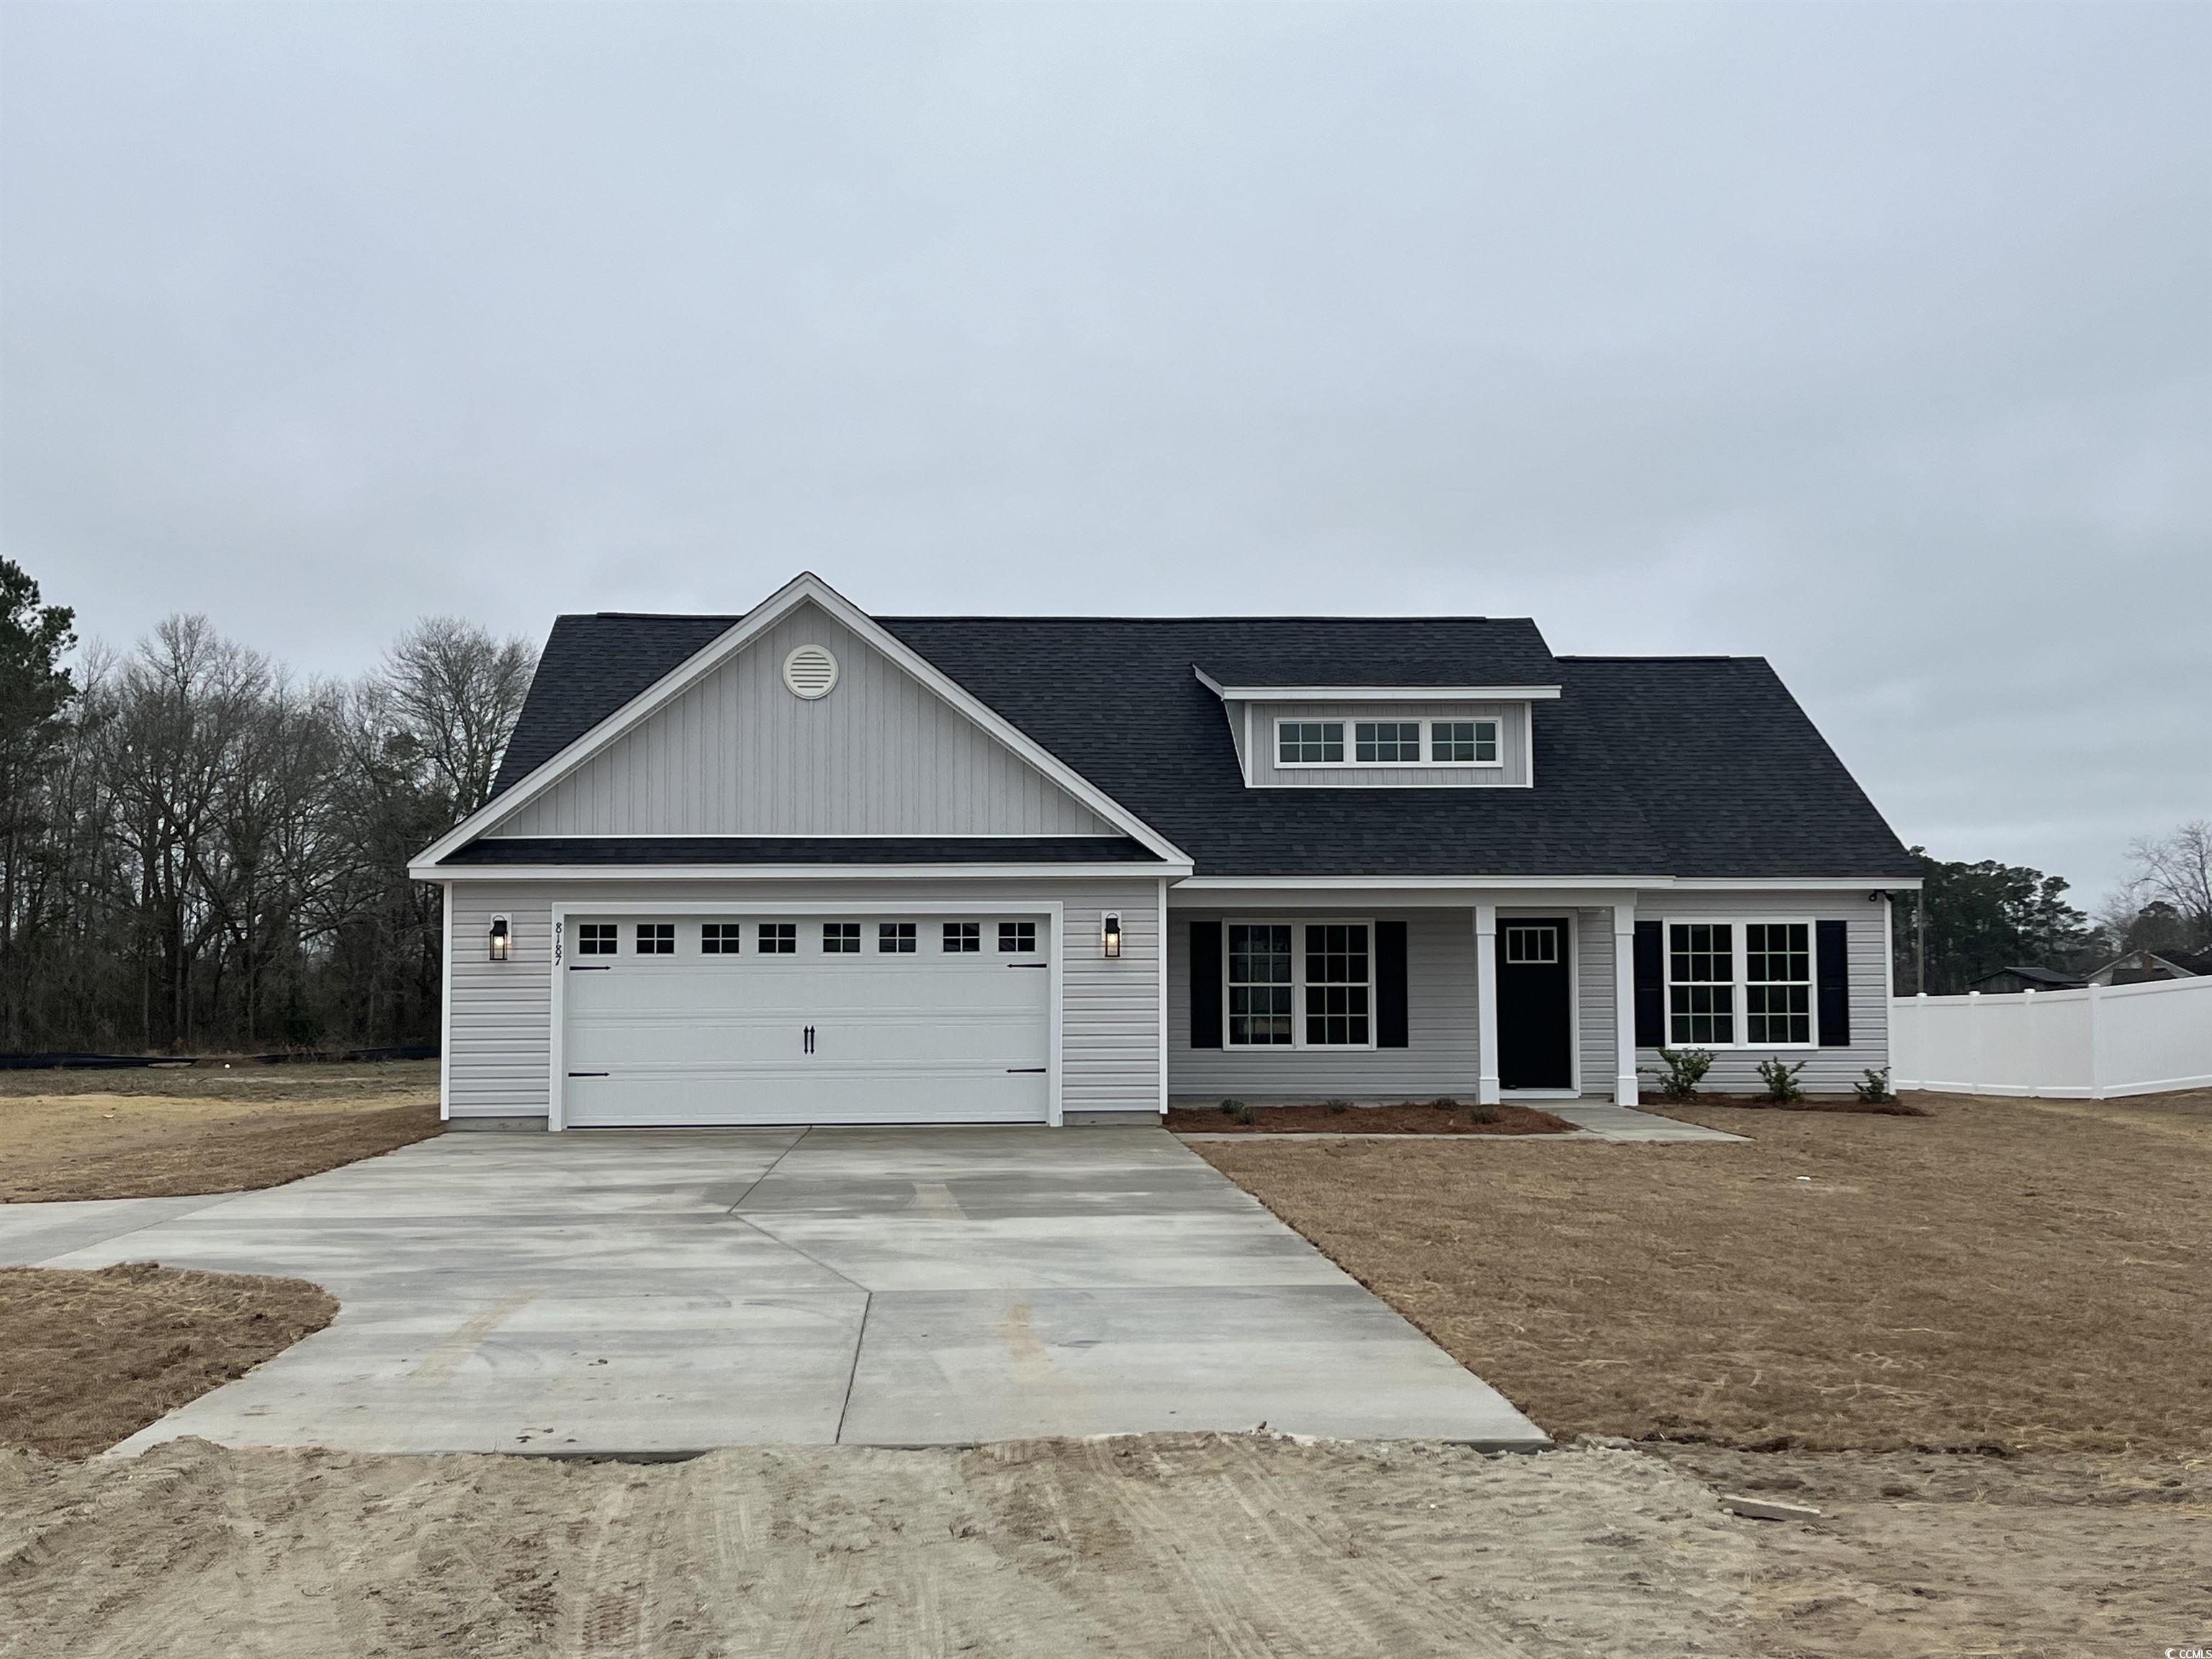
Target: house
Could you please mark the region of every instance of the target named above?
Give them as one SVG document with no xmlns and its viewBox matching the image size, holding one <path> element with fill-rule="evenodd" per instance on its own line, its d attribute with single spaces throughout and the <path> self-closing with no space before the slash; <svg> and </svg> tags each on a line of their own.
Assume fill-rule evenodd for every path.
<svg viewBox="0 0 2212 1659">
<path fill-rule="evenodd" d="M 1832 1092 L 1886 1060 L 1891 893 L 1917 885 L 1913 860 L 1763 659 L 1555 656 L 1528 619 L 870 617 L 808 574 L 741 617 L 568 615 L 552 630 L 489 803 L 420 855 L 411 871 L 446 896 L 445 1109 L 453 1120 L 550 1126 L 1154 1121 L 1170 1101 L 1635 1097 L 1662 1042 L 1712 1049 L 1711 1088 L 1749 1091 L 1763 1058 L 1805 1061 L 1804 1086 Z"/>
<path fill-rule="evenodd" d="M 2168 956 L 2148 951 L 2130 951 L 2095 969 L 2085 978 L 2087 983 L 2100 986 L 2124 985 L 2198 976 L 2198 970 Z"/>
<path fill-rule="evenodd" d="M 2015 994 L 2027 990 L 2047 991 L 2080 988 L 2087 982 L 2081 977 L 2038 967 L 2021 965 L 2001 969 L 1969 982 L 1968 991 L 1987 994 Z"/>
</svg>

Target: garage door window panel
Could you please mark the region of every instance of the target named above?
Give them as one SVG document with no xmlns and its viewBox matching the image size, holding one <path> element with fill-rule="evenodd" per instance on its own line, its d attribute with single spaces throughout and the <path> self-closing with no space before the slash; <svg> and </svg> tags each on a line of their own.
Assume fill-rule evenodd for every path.
<svg viewBox="0 0 2212 1659">
<path fill-rule="evenodd" d="M 822 951 L 824 955 L 859 955 L 860 949 L 860 927 L 858 922 L 833 922 L 823 924 L 821 931 Z"/>
<path fill-rule="evenodd" d="M 759 952 L 763 955 L 792 955 L 796 953 L 797 925 L 793 923 L 763 923 L 758 925 L 757 939 Z"/>
<path fill-rule="evenodd" d="M 1003 953 L 1035 954 L 1037 949 L 1036 923 L 1031 922 L 1000 922 L 998 927 L 998 950 Z"/>
<path fill-rule="evenodd" d="M 741 950 L 742 924 L 708 922 L 702 924 L 701 931 L 701 948 L 702 955 L 737 955 Z"/>
<path fill-rule="evenodd" d="M 878 951 L 882 954 L 915 954 L 917 947 L 917 926 L 911 922 L 884 922 L 878 925 Z"/>
<path fill-rule="evenodd" d="M 975 954 L 981 951 L 981 924 L 974 921 L 943 923 L 943 951 L 947 954 Z"/>
<path fill-rule="evenodd" d="M 578 928 L 577 953 L 580 956 L 613 956 L 618 953 L 618 927 L 611 923 L 581 923 Z"/>
<path fill-rule="evenodd" d="M 638 955 L 673 955 L 675 951 L 675 928 L 673 923 L 641 923 L 635 926 L 635 949 Z"/>
</svg>

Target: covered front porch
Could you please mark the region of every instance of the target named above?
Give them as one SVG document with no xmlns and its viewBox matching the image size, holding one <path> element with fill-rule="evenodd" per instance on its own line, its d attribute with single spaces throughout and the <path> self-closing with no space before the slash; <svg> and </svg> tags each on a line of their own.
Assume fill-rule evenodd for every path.
<svg viewBox="0 0 2212 1659">
<path fill-rule="evenodd" d="M 1314 884 L 1288 886 L 1193 884 L 1170 889 L 1166 1034 L 1170 1099 L 1182 1104 L 1235 1097 L 1255 1103 L 1452 1097 L 1481 1103 L 1591 1098 L 1638 1103 L 1634 1010 L 1635 892 L 1542 886 L 1418 890 Z"/>
</svg>

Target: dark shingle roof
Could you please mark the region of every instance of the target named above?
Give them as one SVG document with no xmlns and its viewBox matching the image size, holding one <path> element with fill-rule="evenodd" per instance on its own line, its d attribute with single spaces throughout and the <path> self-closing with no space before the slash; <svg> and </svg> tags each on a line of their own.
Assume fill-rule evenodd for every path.
<svg viewBox="0 0 2212 1659">
<path fill-rule="evenodd" d="M 505 867 L 598 865 L 708 865 L 1096 863 L 1155 862 L 1156 855 L 1127 836 L 875 837 L 484 837 L 470 843 L 446 860 L 453 865 Z"/>
<path fill-rule="evenodd" d="M 1760 658 L 1567 658 L 1559 659 L 1566 697 L 1594 709 L 1603 725 L 1613 768 L 1664 848 L 1672 873 L 1683 877 L 1916 876 L 1917 864 L 1767 662 Z"/>
<path fill-rule="evenodd" d="M 1200 874 L 1437 874 L 1908 877 L 1917 872 L 1905 849 L 1762 659 L 1553 658 L 1528 619 L 882 617 L 881 625 L 1194 859 Z M 1510 684 L 1560 684 L 1562 697 L 1534 703 L 1534 788 L 1246 789 L 1222 706 L 1193 672 L 1201 666 L 1221 684 L 1416 685 Z M 502 790 L 723 633 L 735 617 L 563 616 L 556 624 L 500 776 Z"/>
</svg>

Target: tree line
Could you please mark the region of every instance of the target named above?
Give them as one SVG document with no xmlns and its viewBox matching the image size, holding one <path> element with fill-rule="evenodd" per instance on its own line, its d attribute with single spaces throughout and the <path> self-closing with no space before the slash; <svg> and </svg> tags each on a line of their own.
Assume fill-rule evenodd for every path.
<svg viewBox="0 0 2212 1659">
<path fill-rule="evenodd" d="M 46 603 L 28 572 L 0 557 L 0 1053 L 49 1050 L 188 1051 L 370 1047 L 435 1042 L 440 1028 L 441 922 L 439 890 L 409 880 L 407 860 L 484 802 L 536 664 L 532 647 L 451 618 L 425 618 L 395 641 L 377 669 L 353 681 L 297 680 L 281 664 L 223 636 L 203 617 L 171 617 L 129 651 L 77 647 L 70 608 Z"/>
<path fill-rule="evenodd" d="M 2126 952 L 2150 951 L 2200 973 L 2212 973 L 2212 821 L 2184 823 L 2166 836 L 2139 839 L 2131 847 L 2131 876 L 2093 915 L 2067 902 L 2068 882 L 2034 869 L 1993 861 L 1944 861 L 1914 847 L 1924 884 L 1917 897 L 1899 895 L 1893 933 L 1893 985 L 1899 994 L 1957 994 L 2002 969 L 2026 966 L 2085 975 Z"/>
</svg>

